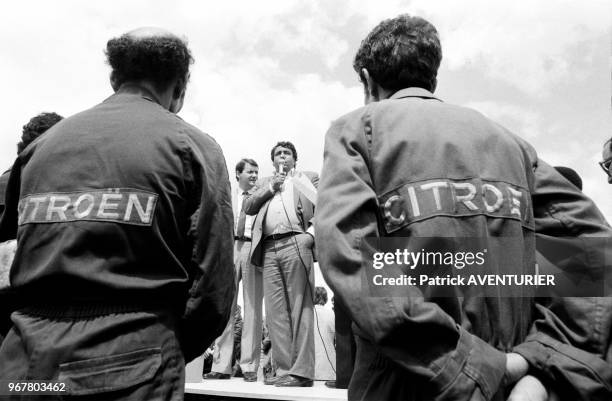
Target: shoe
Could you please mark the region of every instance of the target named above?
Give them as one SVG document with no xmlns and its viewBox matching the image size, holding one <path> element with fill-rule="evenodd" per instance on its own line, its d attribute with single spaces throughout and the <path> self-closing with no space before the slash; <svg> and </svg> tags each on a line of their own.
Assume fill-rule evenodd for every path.
<svg viewBox="0 0 612 401">
<path fill-rule="evenodd" d="M 225 374 L 217 372 L 212 371 L 203 375 L 203 379 L 230 379 L 230 374 Z"/>
<path fill-rule="evenodd" d="M 255 372 L 243 372 L 243 375 L 244 381 L 249 382 L 256 382 L 257 380 L 257 373 Z"/>
<path fill-rule="evenodd" d="M 330 381 L 325 381 L 325 383 L 324 383 L 326 387 L 331 388 L 336 388 L 336 381 L 334 380 L 328 380 Z"/>
<path fill-rule="evenodd" d="M 305 378 L 298 376 L 291 375 L 287 375 L 277 381 L 275 384 L 276 387 L 313 387 L 313 380 Z"/>
<path fill-rule="evenodd" d="M 285 378 L 286 376 L 286 375 L 284 376 L 280 376 L 266 377 L 264 380 L 264 384 L 267 385 L 274 385 L 280 380 Z"/>
</svg>

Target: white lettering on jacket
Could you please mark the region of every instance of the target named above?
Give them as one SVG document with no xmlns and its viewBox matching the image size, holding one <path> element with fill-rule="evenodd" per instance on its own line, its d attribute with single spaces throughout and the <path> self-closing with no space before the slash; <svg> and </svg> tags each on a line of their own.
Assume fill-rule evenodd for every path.
<svg viewBox="0 0 612 401">
<path fill-rule="evenodd" d="M 127 188 L 109 188 L 109 189 L 61 193 L 41 193 L 29 195 L 20 199 L 18 207 L 19 219 L 19 225 L 34 223 L 59 223 L 85 220 L 90 221 L 100 221 L 139 225 L 151 225 L 158 197 L 155 193 Z"/>
<path fill-rule="evenodd" d="M 533 220 L 530 205 L 530 195 L 524 188 L 501 181 L 484 180 L 476 178 L 461 180 L 439 179 L 408 183 L 378 197 L 381 213 L 386 230 L 390 233 L 416 221 L 436 216 L 460 216 L 486 215 L 491 217 L 506 218 L 520 220 L 523 225 L 533 229 Z"/>
</svg>

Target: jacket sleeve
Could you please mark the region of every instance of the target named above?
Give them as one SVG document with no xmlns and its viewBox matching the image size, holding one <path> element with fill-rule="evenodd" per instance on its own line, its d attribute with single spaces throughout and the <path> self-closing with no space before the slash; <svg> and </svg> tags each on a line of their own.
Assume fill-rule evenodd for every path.
<svg viewBox="0 0 612 401">
<path fill-rule="evenodd" d="M 221 148 L 211 139 L 205 146 L 195 143 L 193 154 L 193 176 L 199 205 L 196 212 L 191 218 L 191 228 L 188 236 L 192 246 L 192 270 L 189 275 L 192 279 L 185 309 L 180 324 L 179 336 L 186 363 L 202 354 L 206 349 L 222 332 L 229 320 L 233 296 L 235 291 L 233 257 L 233 217 L 230 187 L 227 169 Z"/>
<path fill-rule="evenodd" d="M 270 180 L 266 179 L 261 179 L 256 185 L 256 189 L 253 194 L 247 197 L 244 201 L 243 207 L 247 215 L 256 215 L 264 204 L 268 200 L 274 196 L 274 192 L 270 188 Z"/>
<path fill-rule="evenodd" d="M 316 189 L 318 189 L 319 185 L 320 178 L 318 174 L 314 172 L 308 172 L 307 174 L 311 182 L 315 188 Z"/>
<path fill-rule="evenodd" d="M 587 276 L 589 281 L 601 284 L 602 296 L 607 291 L 607 297 L 570 297 L 562 293 L 536 299 L 534 322 L 530 333 L 525 342 L 515 347 L 515 352 L 520 353 L 529 361 L 532 371 L 557 392 L 573 400 L 612 400 L 612 308 L 609 280 L 612 258 L 612 231 L 605 219 L 593 202 L 544 161 L 539 160 L 535 170 L 535 187 L 532 196 L 537 236 L 537 245 L 540 261 L 549 262 L 554 267 L 557 277 L 569 274 Z M 563 251 L 571 248 L 571 252 Z"/>
<path fill-rule="evenodd" d="M 417 288 L 406 286 L 404 296 L 395 296 L 384 287 L 379 287 L 377 295 L 373 296 L 362 259 L 361 247 L 366 237 L 379 237 L 377 218 L 377 199 L 370 176 L 367 143 L 361 116 L 351 115 L 333 123 L 326 136 L 324 162 L 319 186 L 316 217 L 317 242 L 319 263 L 325 280 L 347 310 L 356 327 L 358 335 L 374 345 L 387 358 L 415 379 L 415 385 L 423 386 L 423 391 L 430 400 L 469 400 L 476 392 L 481 392 L 485 399 L 491 399 L 497 391 L 505 372 L 505 354 L 463 329 L 435 303 L 426 302 Z"/>
</svg>

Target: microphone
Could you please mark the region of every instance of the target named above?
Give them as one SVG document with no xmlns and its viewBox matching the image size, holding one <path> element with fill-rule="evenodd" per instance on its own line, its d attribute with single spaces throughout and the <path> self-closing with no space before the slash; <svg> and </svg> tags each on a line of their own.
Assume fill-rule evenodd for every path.
<svg viewBox="0 0 612 401">
<path fill-rule="evenodd" d="M 283 158 L 279 163 L 277 167 L 277 174 L 280 174 L 284 172 L 285 166 L 285 161 Z M 280 181 L 278 184 L 278 189 L 276 190 L 281 191 L 282 189 L 282 184 Z M 284 178 L 283 179 L 284 181 Z"/>
</svg>

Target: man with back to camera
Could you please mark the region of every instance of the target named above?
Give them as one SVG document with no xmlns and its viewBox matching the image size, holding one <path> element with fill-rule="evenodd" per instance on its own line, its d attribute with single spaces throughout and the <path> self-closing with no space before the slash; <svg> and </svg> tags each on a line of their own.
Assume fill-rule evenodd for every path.
<svg viewBox="0 0 612 401">
<path fill-rule="evenodd" d="M 9 318 L 13 308 L 15 307 L 12 294 L 8 286 L 8 272 L 16 243 L 10 242 L 0 243 L 0 345 L 4 337 L 12 325 Z M 53 112 L 43 112 L 33 117 L 23 126 L 22 131 L 21 140 L 17 145 L 17 154 L 21 153 L 28 145 L 58 122 L 64 118 L 58 114 Z M 5 198 L 6 188 L 11 169 L 9 169 L 0 176 L 0 217 L 1 219 L 5 206 Z"/>
<path fill-rule="evenodd" d="M 253 194 L 245 199 L 245 213 L 256 216 L 252 230 L 251 263 L 263 269 L 263 286 L 267 325 L 269 329 L 273 358 L 277 365 L 277 377 L 266 380 L 266 384 L 282 387 L 308 387 L 313 386 L 314 368 L 313 297 L 314 289 L 313 254 L 314 238 L 311 223 L 315 207 L 313 202 L 306 194 L 308 188 L 304 186 L 303 181 L 316 188 L 318 184 L 317 173 L 297 171 L 295 167 L 298 157 L 295 147 L 291 142 L 286 141 L 275 144 L 271 151 L 271 157 L 275 171 L 274 176 L 261 179 Z"/>
<path fill-rule="evenodd" d="M 235 168 L 236 179 L 238 184 L 232 192 L 232 203 L 234 218 L 234 261 L 236 277 L 236 293 L 232 305 L 232 316 L 235 316 L 236 301 L 239 281 L 243 280 L 243 296 L 244 314 L 240 347 L 241 353 L 234 357 L 239 359 L 242 372 L 245 381 L 250 382 L 256 381 L 261 349 L 262 315 L 263 287 L 261 269 L 250 264 L 251 234 L 254 217 L 246 214 L 243 207 L 245 198 L 251 193 L 258 179 L 258 164 L 252 159 L 243 158 L 237 164 Z M 229 379 L 232 374 L 234 342 L 234 319 L 230 319 L 223 333 L 215 342 L 211 371 L 203 375 L 204 379 Z"/>
<path fill-rule="evenodd" d="M 478 237 L 482 244 L 498 253 L 488 256 L 499 272 L 531 272 L 535 265 L 535 233 L 552 236 L 569 232 L 575 236 L 600 235 L 610 239 L 610 229 L 593 203 L 554 169 L 539 159 L 529 144 L 475 111 L 443 103 L 433 95 L 442 53 L 436 28 L 422 18 L 403 15 L 382 22 L 363 40 L 353 63 L 364 87 L 366 105 L 334 121 L 326 136 L 324 162 L 318 196 L 317 221 L 318 257 L 325 280 L 347 308 L 355 324 L 357 347 L 355 368 L 349 387 L 349 399 L 502 400 L 511 390 L 510 399 L 546 400 L 548 390 L 572 399 L 609 399 L 611 377 L 605 351 L 610 335 L 582 339 L 593 344 L 585 351 L 574 347 L 581 342 L 562 334 L 589 332 L 596 320 L 598 334 L 610 320 L 608 311 L 595 318 L 592 312 L 605 305 L 575 298 L 560 306 L 558 319 L 550 310 L 534 304 L 533 298 L 471 296 L 461 288 L 453 288 L 457 296 L 436 297 L 436 289 L 428 288 L 430 296 L 425 296 L 416 286 L 371 288 L 361 251 L 376 249 L 367 239 L 396 238 L 409 250 L 413 240 L 425 249 L 436 236 L 449 238 Z M 402 270 L 392 262 L 384 268 Z"/>
<path fill-rule="evenodd" d="M 0 349 L 0 380 L 50 380 L 63 382 L 69 395 L 95 395 L 106 400 L 182 400 L 184 391 L 184 364 L 201 354 L 226 326 L 234 293 L 232 209 L 228 176 L 222 150 L 212 138 L 175 116 L 182 108 L 192 58 L 184 40 L 160 28 L 141 28 L 108 41 L 105 54 L 112 69 L 110 80 L 115 94 L 92 108 L 62 121 L 20 154 L 12 169 L 7 192 L 7 205 L 0 227 L 0 241 L 20 235 L 10 280 L 24 308 L 12 314 L 13 326 Z"/>
</svg>

